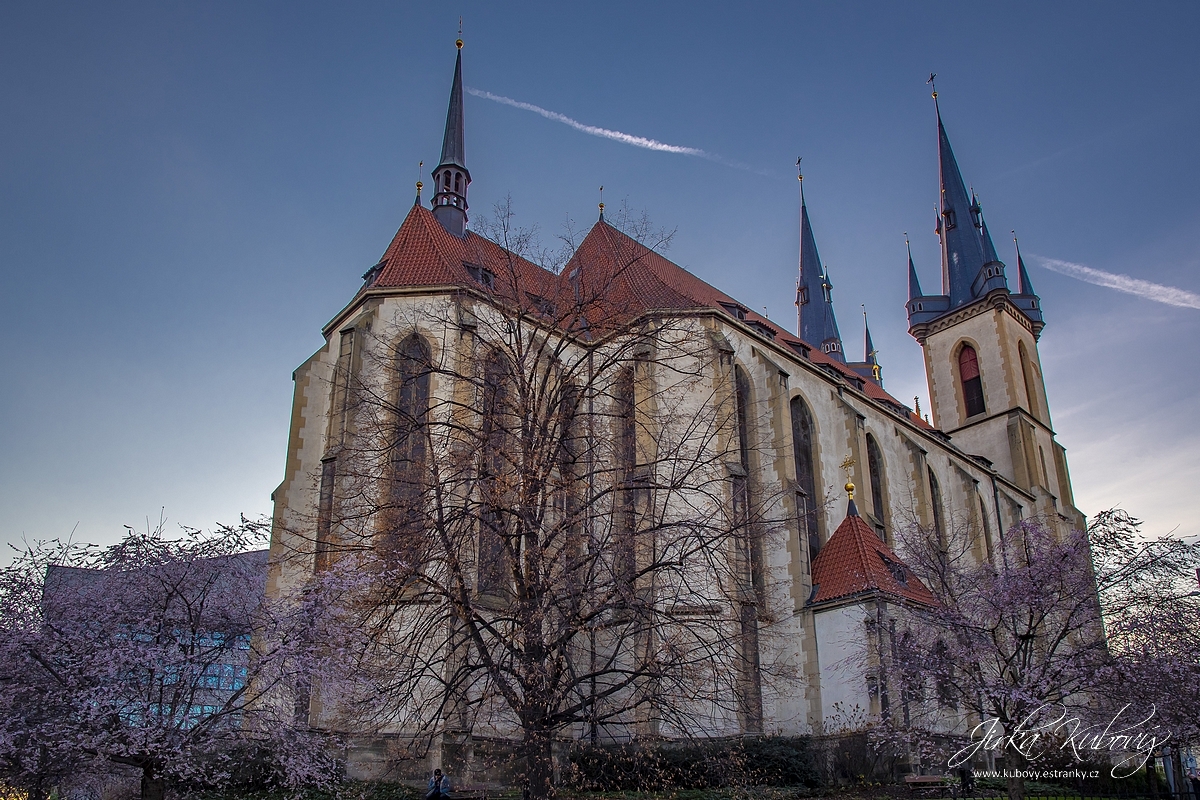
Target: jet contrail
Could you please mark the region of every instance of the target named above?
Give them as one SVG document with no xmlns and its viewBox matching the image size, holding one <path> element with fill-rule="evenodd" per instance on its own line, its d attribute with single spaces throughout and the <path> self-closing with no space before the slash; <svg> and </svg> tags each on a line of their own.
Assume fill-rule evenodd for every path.
<svg viewBox="0 0 1200 800">
<path fill-rule="evenodd" d="M 1048 269 L 1086 282 L 1173 306 L 1200 310 L 1200 295 L 1186 290 L 1159 284 L 1122 274 L 1112 273 L 1071 262 L 1039 256 L 1034 256 Z"/>
<path fill-rule="evenodd" d="M 770 174 L 747 165 L 698 148 L 669 144 L 653 139 L 582 123 L 563 114 L 549 110 L 533 104 L 494 94 L 486 91 L 468 87 L 466 90 L 469 94 L 523 110 L 530 111 L 551 120 L 565 124 L 581 132 L 638 147 L 655 151 L 686 155 L 701 158 L 732 167 L 766 175 Z"/>
</svg>

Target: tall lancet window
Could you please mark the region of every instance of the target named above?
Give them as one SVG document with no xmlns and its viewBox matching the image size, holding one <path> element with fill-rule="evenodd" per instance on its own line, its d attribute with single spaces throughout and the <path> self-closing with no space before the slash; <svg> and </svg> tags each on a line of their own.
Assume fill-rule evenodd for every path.
<svg viewBox="0 0 1200 800">
<path fill-rule="evenodd" d="M 969 345 L 964 345 L 959 354 L 959 371 L 967 417 L 973 416 L 984 413 L 985 405 L 977 354 L 974 348 Z"/>
<path fill-rule="evenodd" d="M 422 560 L 424 495 L 427 449 L 427 426 L 429 407 L 431 362 L 429 348 L 420 336 L 414 333 L 404 339 L 397 348 L 395 364 L 396 376 L 395 426 L 390 451 L 390 472 L 386 547 L 396 557 Z"/>
<path fill-rule="evenodd" d="M 733 477 L 733 498 L 735 523 L 742 527 L 749 522 L 750 497 L 749 480 L 750 465 L 749 460 L 750 445 L 749 440 L 749 413 L 750 389 L 748 377 L 741 367 L 735 366 L 735 397 L 739 474 L 735 473 Z"/>
<path fill-rule="evenodd" d="M 637 428 L 634 368 L 626 366 L 618 374 L 614 389 L 616 404 L 616 452 L 619 468 L 617 478 L 622 484 L 617 494 L 618 512 L 614 521 L 613 540 L 613 572 L 619 586 L 631 589 L 636 573 L 636 546 L 638 473 L 637 456 Z"/>
<path fill-rule="evenodd" d="M 867 455 L 872 507 L 872 513 L 875 518 L 876 526 L 876 531 L 880 538 L 886 542 L 884 493 L 883 464 L 882 454 L 874 437 L 868 434 L 866 439 L 867 443 Z"/>
<path fill-rule="evenodd" d="M 931 507 L 934 529 L 940 545 L 945 542 L 944 516 L 940 486 L 938 481 L 932 469 L 928 468 L 928 477 Z"/>
<path fill-rule="evenodd" d="M 479 486 L 480 497 L 478 560 L 478 590 L 482 593 L 501 593 L 510 586 L 510 565 L 506 534 L 508 504 L 511 493 L 505 486 L 512 469 L 509 461 L 512 425 L 515 416 L 512 412 L 510 393 L 511 370 L 507 361 L 501 353 L 492 353 L 484 364 L 481 431 L 482 443 Z"/>
<path fill-rule="evenodd" d="M 802 399 L 798 396 L 791 399 L 790 409 L 796 482 L 796 505 L 799 522 L 799 533 L 801 544 L 807 546 L 810 572 L 812 560 L 816 557 L 820 548 L 816 488 L 814 427 L 811 413 Z"/>
</svg>

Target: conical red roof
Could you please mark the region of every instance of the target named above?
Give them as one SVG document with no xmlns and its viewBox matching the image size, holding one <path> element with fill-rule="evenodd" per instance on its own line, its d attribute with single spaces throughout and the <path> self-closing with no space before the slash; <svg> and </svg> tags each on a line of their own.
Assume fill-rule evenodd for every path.
<svg viewBox="0 0 1200 800">
<path fill-rule="evenodd" d="M 809 604 L 817 604 L 876 592 L 931 607 L 938 605 L 936 598 L 903 561 L 867 525 L 854 508 L 852 502 L 849 513 L 819 553 L 812 566 L 812 578 L 815 592 Z"/>
</svg>

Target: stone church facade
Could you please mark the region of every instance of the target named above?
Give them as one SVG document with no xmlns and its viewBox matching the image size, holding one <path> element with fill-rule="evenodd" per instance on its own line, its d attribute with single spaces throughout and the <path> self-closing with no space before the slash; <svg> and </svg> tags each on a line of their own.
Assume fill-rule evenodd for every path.
<svg viewBox="0 0 1200 800">
<path fill-rule="evenodd" d="M 635 241 L 601 216 L 560 273 L 544 270 L 467 227 L 469 171 L 466 165 L 460 43 L 440 164 L 433 172 L 432 208 L 418 197 L 378 264 L 365 274 L 363 287 L 322 330 L 327 344 L 297 369 L 285 475 L 276 492 L 268 593 L 281 593 L 302 584 L 329 560 L 356 496 L 377 491 L 359 469 L 350 488 L 347 453 L 389 424 L 370 428 L 350 398 L 356 392 L 426 404 L 462 391 L 440 372 L 397 391 L 380 348 L 423 362 L 469 364 L 480 358 L 481 320 L 515 302 L 550 319 L 557 299 L 578 296 L 587 270 L 604 271 L 605 306 L 624 320 L 657 320 L 655 329 L 688 339 L 705 391 L 646 390 L 657 378 L 654 370 L 625 387 L 615 377 L 606 398 L 624 408 L 607 415 L 608 422 L 647 414 L 645 397 L 674 398 L 686 419 L 712 419 L 726 450 L 728 503 L 737 513 L 738 493 L 751 485 L 773 532 L 750 557 L 765 574 L 754 628 L 771 631 L 756 642 L 753 664 L 786 664 L 794 678 L 787 686 L 772 686 L 767 672 L 744 679 L 754 699 L 706 720 L 703 735 L 835 733 L 850 708 L 867 720 L 882 713 L 877 667 L 854 658 L 893 606 L 934 602 L 920 580 L 907 580 L 895 536 L 903 528 L 967 525 L 980 532 L 975 558 L 990 559 L 993 536 L 1022 519 L 1037 516 L 1064 530 L 1085 523 L 1073 502 L 1065 452 L 1054 437 L 1038 352 L 1043 310 L 1018 253 L 1015 292 L 993 245 L 979 203 L 966 191 L 938 110 L 941 199 L 942 294 L 925 295 L 909 256 L 909 330 L 923 348 L 932 406 L 930 422 L 885 391 L 868 330 L 863 361 L 848 361 L 835 318 L 830 277 L 821 264 L 807 207 L 802 200 L 796 331 L 787 330 Z M 684 733 L 630 717 L 602 727 L 603 741 Z M 383 775 L 389 767 L 387 752 L 367 745 L 349 760 L 354 774 Z M 584 354 L 608 322 L 596 316 L 572 348 Z M 405 450 L 410 463 L 423 446 L 408 439 L 385 447 Z M 513 731 L 498 723 L 477 737 L 502 740 Z M 369 525 L 416 525 L 396 514 Z M 485 558 L 477 557 L 477 588 L 484 585 Z M 519 290 L 505 291 L 506 276 L 519 283 Z M 583 729 L 568 727 L 562 736 L 583 736 Z M 843 483 L 856 486 L 847 504 Z M 446 744 L 430 761 L 447 757 Z"/>
</svg>

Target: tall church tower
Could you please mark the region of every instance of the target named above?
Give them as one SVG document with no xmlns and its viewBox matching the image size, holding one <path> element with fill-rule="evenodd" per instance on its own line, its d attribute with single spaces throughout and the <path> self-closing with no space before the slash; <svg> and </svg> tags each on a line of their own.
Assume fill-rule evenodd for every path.
<svg viewBox="0 0 1200 800">
<path fill-rule="evenodd" d="M 968 453 L 988 459 L 999 473 L 1035 497 L 1035 508 L 1023 510 L 1024 515 L 1058 516 L 1072 526 L 1083 526 L 1083 516 L 1074 506 L 1064 449 L 1054 437 L 1037 345 L 1044 322 L 1040 303 L 1018 251 L 1018 291 L 1014 294 L 1008 287 L 1005 264 L 998 259 L 978 198 L 966 189 L 941 118 L 935 91 L 940 173 L 940 199 L 936 229 L 941 244 L 942 290 L 938 295 L 924 295 L 910 251 L 909 258 L 909 332 L 923 347 L 934 425 L 951 436 L 954 444 Z"/>
</svg>

